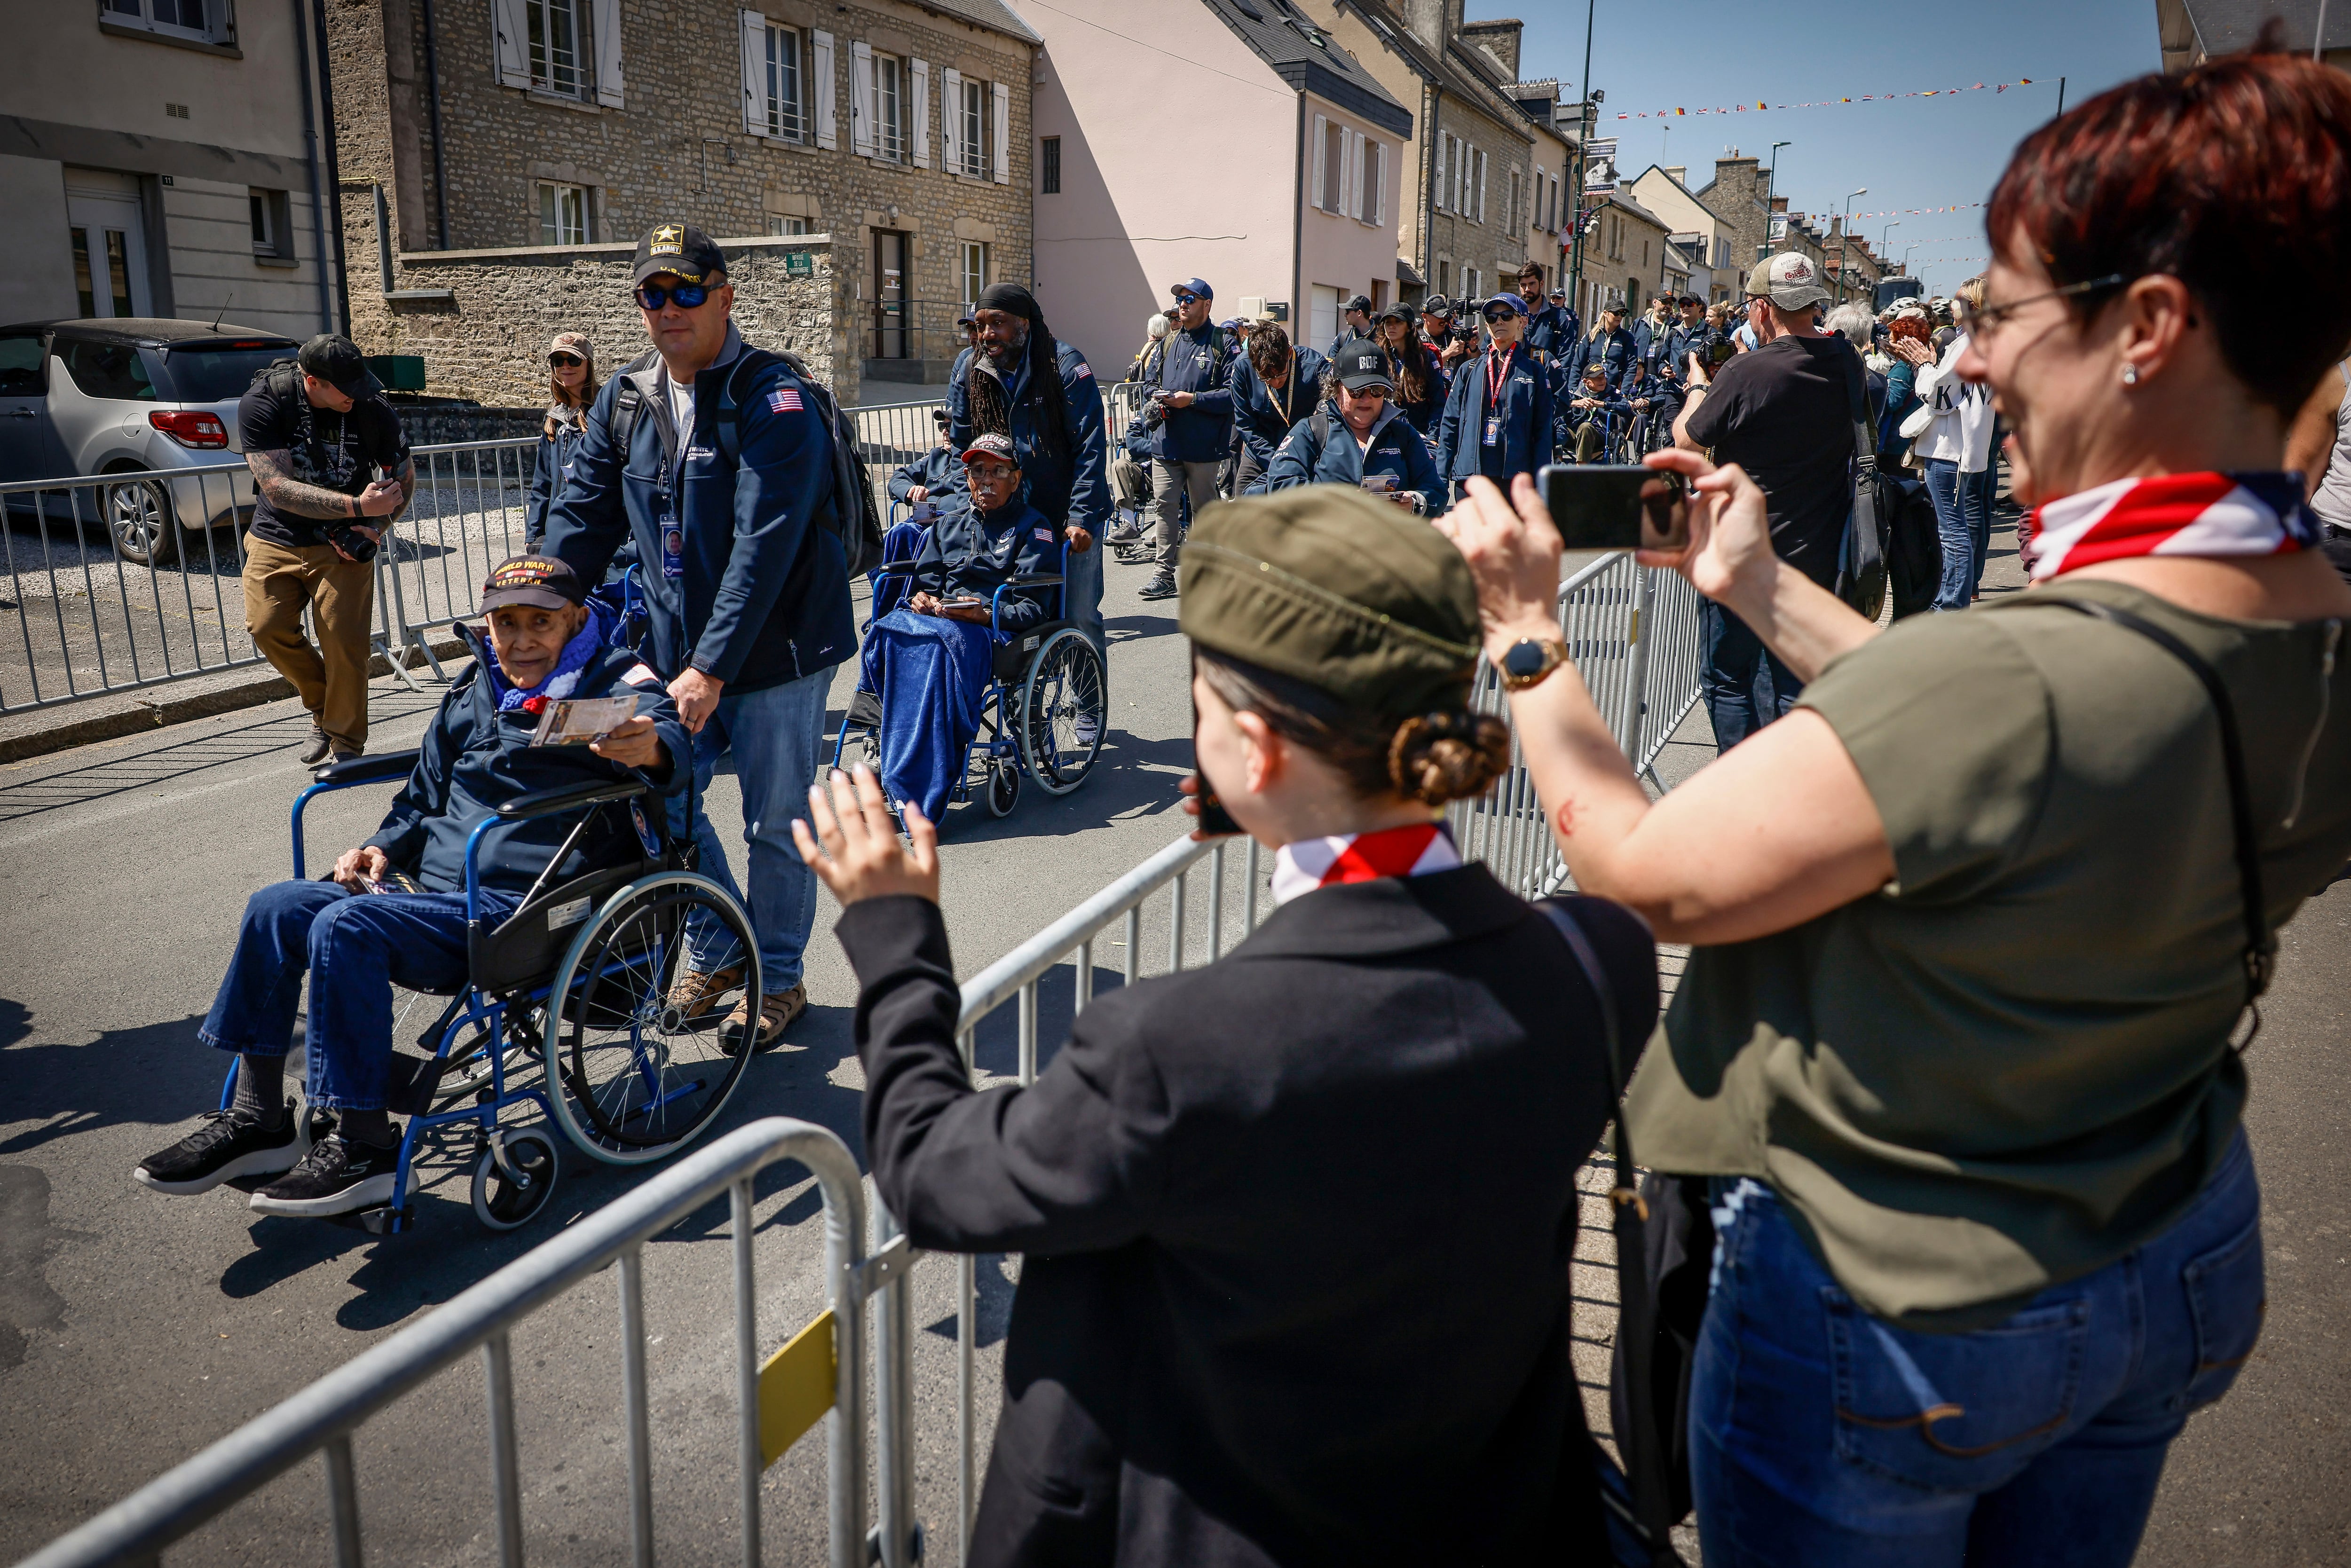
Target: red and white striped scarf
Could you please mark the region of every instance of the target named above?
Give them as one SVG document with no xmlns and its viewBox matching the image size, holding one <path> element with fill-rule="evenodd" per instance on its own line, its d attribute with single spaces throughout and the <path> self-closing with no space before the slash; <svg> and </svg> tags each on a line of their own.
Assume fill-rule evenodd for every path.
<svg viewBox="0 0 2351 1568">
<path fill-rule="evenodd" d="M 1271 883 L 1272 896 L 1278 905 L 1321 887 L 1368 881 L 1387 876 L 1415 876 L 1455 868 L 1463 863 L 1447 830 L 1441 824 L 1426 822 L 1360 834 L 1331 836 L 1294 841 L 1280 848 Z"/>
<path fill-rule="evenodd" d="M 2043 505 L 2032 513 L 2032 577 L 2041 581 L 2096 562 L 2139 556 L 2233 557 L 2273 555 L 2316 547 L 2322 535 L 2319 521 L 2304 504 L 2302 476 L 2281 472 L 2239 473 L 2198 472 L 2116 481 Z"/>
</svg>

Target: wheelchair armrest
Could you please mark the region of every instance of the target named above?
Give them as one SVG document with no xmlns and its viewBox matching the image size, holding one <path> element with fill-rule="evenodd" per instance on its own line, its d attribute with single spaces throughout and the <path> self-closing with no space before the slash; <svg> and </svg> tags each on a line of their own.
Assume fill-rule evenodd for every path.
<svg viewBox="0 0 2351 1568">
<path fill-rule="evenodd" d="M 405 778 L 413 772 L 421 753 L 416 748 L 406 751 L 361 756 L 324 768 L 315 775 L 316 784 L 329 788 L 340 788 Z"/>
<path fill-rule="evenodd" d="M 650 786 L 640 780 L 590 783 L 531 792 L 498 806 L 497 817 L 509 821 L 537 819 L 608 801 L 629 800 L 646 793 Z"/>
<path fill-rule="evenodd" d="M 919 561 L 905 560 L 886 562 L 871 570 L 871 575 L 883 576 L 912 576 L 923 569 Z"/>
<path fill-rule="evenodd" d="M 1012 589 L 1034 586 L 1045 586 L 1059 585 L 1064 580 L 1061 573 L 1021 574 L 1011 577 L 1001 587 L 1008 589 Z"/>
</svg>

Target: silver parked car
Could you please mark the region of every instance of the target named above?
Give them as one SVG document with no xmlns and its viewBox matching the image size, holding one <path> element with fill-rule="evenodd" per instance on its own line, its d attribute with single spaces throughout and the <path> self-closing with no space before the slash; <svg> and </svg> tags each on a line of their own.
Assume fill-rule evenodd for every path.
<svg viewBox="0 0 2351 1568">
<path fill-rule="evenodd" d="M 0 481 L 88 476 L 149 475 L 235 462 L 240 451 L 235 406 L 257 372 L 275 361 L 295 358 L 299 345 L 277 333 L 222 323 L 131 318 L 31 323 L 0 328 Z M 197 531 L 247 520 L 255 497 L 251 477 L 242 473 L 125 480 L 97 490 L 44 492 L 43 503 L 50 517 L 105 527 L 121 558 L 148 567 L 167 564 L 180 555 L 183 530 Z M 29 498 L 10 497 L 11 509 L 30 510 Z"/>
</svg>

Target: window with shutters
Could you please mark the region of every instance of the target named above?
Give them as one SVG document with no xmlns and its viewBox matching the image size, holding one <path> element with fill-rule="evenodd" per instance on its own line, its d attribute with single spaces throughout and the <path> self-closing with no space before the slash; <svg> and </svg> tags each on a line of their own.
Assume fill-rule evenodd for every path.
<svg viewBox="0 0 2351 1568">
<path fill-rule="evenodd" d="M 810 114 L 806 93 L 807 57 L 805 39 L 798 28 L 763 21 L 746 35 L 745 47 L 751 54 L 746 92 L 751 94 L 750 117 L 755 133 L 791 142 L 806 142 L 810 134 Z"/>
<path fill-rule="evenodd" d="M 967 307 L 977 301 L 990 284 L 990 269 L 989 245 L 979 241 L 961 241 L 960 246 L 960 262 L 959 274 L 962 290 L 961 300 Z"/>
<path fill-rule="evenodd" d="M 958 101 L 952 109 L 958 121 L 957 151 L 958 160 L 955 172 L 972 179 L 987 179 L 991 172 L 988 160 L 990 89 L 988 83 L 965 77 L 958 85 Z"/>
<path fill-rule="evenodd" d="M 872 68 L 873 155 L 880 159 L 901 162 L 907 157 L 907 136 L 904 64 L 897 57 L 877 54 L 871 56 Z"/>
<path fill-rule="evenodd" d="M 573 246 L 589 243 L 589 202 L 586 188 L 576 184 L 539 182 L 537 186 L 539 206 L 541 244 Z"/>
<path fill-rule="evenodd" d="M 1049 194 L 1061 193 L 1061 138 L 1055 136 L 1041 139 L 1040 163 L 1040 193 Z"/>
<path fill-rule="evenodd" d="M 1342 211 L 1346 132 L 1341 123 L 1325 122 L 1322 152 L 1321 206 L 1325 212 L 1336 214 Z"/>
<path fill-rule="evenodd" d="M 590 57 L 585 52 L 581 0 L 524 0 L 528 61 L 532 88 L 560 96 L 577 98 L 585 96 L 591 80 L 583 61 Z"/>
<path fill-rule="evenodd" d="M 1384 217 L 1384 190 L 1386 150 L 1384 144 L 1364 138 L 1360 141 L 1356 184 L 1356 198 L 1353 214 L 1359 222 L 1377 225 Z"/>
</svg>

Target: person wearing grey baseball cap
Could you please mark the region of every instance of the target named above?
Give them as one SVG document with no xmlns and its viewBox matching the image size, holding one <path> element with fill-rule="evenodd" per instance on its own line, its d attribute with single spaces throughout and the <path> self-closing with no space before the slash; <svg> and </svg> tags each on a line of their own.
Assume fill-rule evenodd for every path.
<svg viewBox="0 0 2351 1568">
<path fill-rule="evenodd" d="M 1747 277 L 1749 320 L 1761 346 L 1710 371 L 1698 352 L 1685 355 L 1686 402 L 1674 428 L 1677 444 L 1743 467 L 1765 494 L 1773 548 L 1781 557 L 1824 589 L 1837 584 L 1845 523 L 1855 503 L 1850 473 L 1855 429 L 1848 402 L 1847 366 L 1858 375 L 1859 359 L 1844 338 L 1815 325 L 1816 308 L 1830 298 L 1816 264 L 1799 253 L 1782 253 L 1759 261 Z M 1719 747 L 1726 750 L 1789 710 L 1802 688 L 1793 674 L 1734 615 L 1709 599 L 1699 607 L 1708 658 L 1702 682 Z"/>
</svg>

